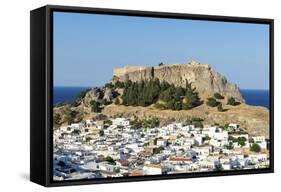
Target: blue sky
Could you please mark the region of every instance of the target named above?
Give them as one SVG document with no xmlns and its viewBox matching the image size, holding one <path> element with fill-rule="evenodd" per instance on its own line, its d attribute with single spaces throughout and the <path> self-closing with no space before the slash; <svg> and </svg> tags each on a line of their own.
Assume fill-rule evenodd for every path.
<svg viewBox="0 0 281 192">
<path fill-rule="evenodd" d="M 150 66 L 157 65 L 161 62 L 166 63 L 186 63 L 193 59 L 201 63 L 210 64 L 220 73 L 226 76 L 229 81 L 235 83 L 242 89 L 269 89 L 269 25 L 261 24 L 253 24 L 186 20 L 136 17 L 73 13 L 54 12 L 54 86 L 99 86 L 109 81 L 112 77 L 113 68 L 128 65 L 133 65 Z"/>
</svg>

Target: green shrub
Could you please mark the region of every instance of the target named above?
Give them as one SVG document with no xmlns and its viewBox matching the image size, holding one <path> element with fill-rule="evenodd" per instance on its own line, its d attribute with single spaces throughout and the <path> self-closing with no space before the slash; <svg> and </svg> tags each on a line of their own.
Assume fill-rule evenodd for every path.
<svg viewBox="0 0 281 192">
<path fill-rule="evenodd" d="M 257 144 L 256 143 L 252 144 L 252 146 L 250 147 L 250 151 L 256 152 L 260 152 L 261 150 L 260 146 Z"/>
<path fill-rule="evenodd" d="M 238 140 L 238 144 L 243 147 L 244 145 L 245 147 L 246 138 L 244 137 L 239 137 Z"/>
<path fill-rule="evenodd" d="M 168 107 L 164 104 L 160 103 L 156 103 L 155 105 L 154 103 L 154 107 L 158 109 L 163 110 L 168 109 Z"/>
<path fill-rule="evenodd" d="M 214 98 L 219 99 L 224 99 L 224 97 L 219 93 L 215 93 L 214 96 Z"/>
<path fill-rule="evenodd" d="M 215 98 L 211 97 L 209 99 L 208 97 L 206 104 L 211 107 L 215 107 L 218 106 L 219 102 L 217 102 Z"/>
<path fill-rule="evenodd" d="M 134 120 L 130 122 L 131 128 L 134 129 L 138 129 L 142 127 L 142 122 L 139 120 Z"/>
<path fill-rule="evenodd" d="M 100 113 L 102 109 L 100 106 L 101 104 L 98 102 L 93 100 L 90 102 L 91 106 L 91 111 L 94 112 Z"/>
<path fill-rule="evenodd" d="M 118 81 L 114 84 L 114 88 L 124 88 L 125 87 L 125 83 L 120 81 Z"/>
<path fill-rule="evenodd" d="M 219 103 L 217 107 L 217 110 L 220 112 L 224 112 L 225 111 L 222 106 L 222 103 Z"/>
<path fill-rule="evenodd" d="M 116 165 L 116 163 L 114 159 L 112 157 L 108 156 L 104 159 L 108 162 L 108 163 L 112 165 Z"/>
<path fill-rule="evenodd" d="M 110 82 L 111 83 L 106 83 L 105 86 L 107 88 L 113 89 L 114 87 L 114 85 Z"/>
<path fill-rule="evenodd" d="M 65 111 L 65 114 L 64 121 L 68 123 L 68 125 L 69 125 L 73 123 L 75 123 L 75 119 L 78 117 L 79 113 L 80 112 L 73 110 L 69 109 Z"/>
<path fill-rule="evenodd" d="M 197 128 L 203 128 L 204 126 L 202 122 L 200 122 L 196 121 L 191 123 Z"/>
<path fill-rule="evenodd" d="M 114 104 L 117 105 L 121 104 L 120 103 L 120 99 L 117 97 L 115 100 Z"/>
<path fill-rule="evenodd" d="M 154 154 L 160 154 L 163 150 L 165 148 L 161 147 L 156 148 L 154 150 Z"/>
<path fill-rule="evenodd" d="M 108 119 L 104 121 L 104 124 L 111 125 L 112 125 L 112 121 L 109 119 Z"/>
<path fill-rule="evenodd" d="M 53 121 L 54 127 L 59 127 L 61 125 L 61 121 L 62 119 L 60 114 L 59 113 L 55 113 L 53 117 Z"/>
<path fill-rule="evenodd" d="M 229 99 L 228 97 L 227 104 L 230 105 L 235 106 L 240 104 L 240 102 L 237 102 L 234 97 L 230 97 Z"/>
<path fill-rule="evenodd" d="M 100 137 L 104 136 L 104 131 L 102 130 L 99 131 L 99 135 Z"/>
</svg>

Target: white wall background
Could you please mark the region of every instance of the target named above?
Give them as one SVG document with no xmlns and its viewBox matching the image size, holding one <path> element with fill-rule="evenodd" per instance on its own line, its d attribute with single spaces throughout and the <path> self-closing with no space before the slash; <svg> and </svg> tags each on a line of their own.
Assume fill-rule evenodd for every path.
<svg viewBox="0 0 281 192">
<path fill-rule="evenodd" d="M 18 190 L 29 191 L 78 191 L 82 192 L 91 190 L 96 191 L 135 191 L 197 191 L 267 191 L 271 189 L 279 190 L 281 175 L 280 143 L 281 139 L 280 129 L 281 123 L 281 88 L 277 86 L 281 82 L 280 49 L 281 20 L 280 7 L 277 0 L 257 0 L 253 1 L 237 0 L 191 0 L 134 0 L 84 0 L 80 1 L 70 0 L 27 0 L 23 1 L 7 0 L 1 1 L 0 20 L 0 89 L 0 160 L 0 191 L 14 191 Z M 219 177 L 172 180 L 111 184 L 81 186 L 63 187 L 48 189 L 29 182 L 29 10 L 45 5 L 46 4 L 55 4 L 111 8 L 175 12 L 235 16 L 258 17 L 271 18 L 275 19 L 275 134 L 275 174 L 269 174 Z"/>
</svg>

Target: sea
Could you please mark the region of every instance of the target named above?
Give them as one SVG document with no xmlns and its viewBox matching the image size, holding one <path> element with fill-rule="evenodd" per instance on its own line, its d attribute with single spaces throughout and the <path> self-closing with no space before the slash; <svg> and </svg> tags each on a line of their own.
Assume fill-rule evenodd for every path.
<svg viewBox="0 0 281 192">
<path fill-rule="evenodd" d="M 269 94 L 269 90 L 255 90 L 247 89 L 243 89 L 241 90 L 240 90 L 244 99 L 245 99 L 247 104 L 257 106 L 261 106 L 265 107 L 269 109 L 269 99 L 270 101 Z M 73 100 L 79 93 L 88 89 L 90 88 L 88 87 L 54 87 L 53 94 L 53 104 L 62 103 L 68 102 Z"/>
</svg>

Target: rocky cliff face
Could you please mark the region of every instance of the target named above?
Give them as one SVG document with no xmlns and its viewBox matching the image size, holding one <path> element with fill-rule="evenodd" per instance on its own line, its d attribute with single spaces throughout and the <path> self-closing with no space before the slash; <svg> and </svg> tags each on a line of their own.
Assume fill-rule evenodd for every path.
<svg viewBox="0 0 281 192">
<path fill-rule="evenodd" d="M 204 64 L 200 64 L 192 60 L 189 64 L 170 64 L 153 67 L 126 67 L 114 69 L 113 74 L 115 80 L 124 81 L 130 80 L 134 82 L 142 79 L 145 80 L 150 80 L 157 77 L 161 81 L 165 81 L 176 86 L 186 86 L 186 81 L 191 82 L 198 92 L 200 97 L 203 99 L 213 96 L 213 94 L 217 92 L 226 97 L 234 97 L 237 101 L 241 102 L 245 102 L 239 90 L 238 86 L 227 81 L 225 77 L 217 72 L 209 65 Z"/>
</svg>

